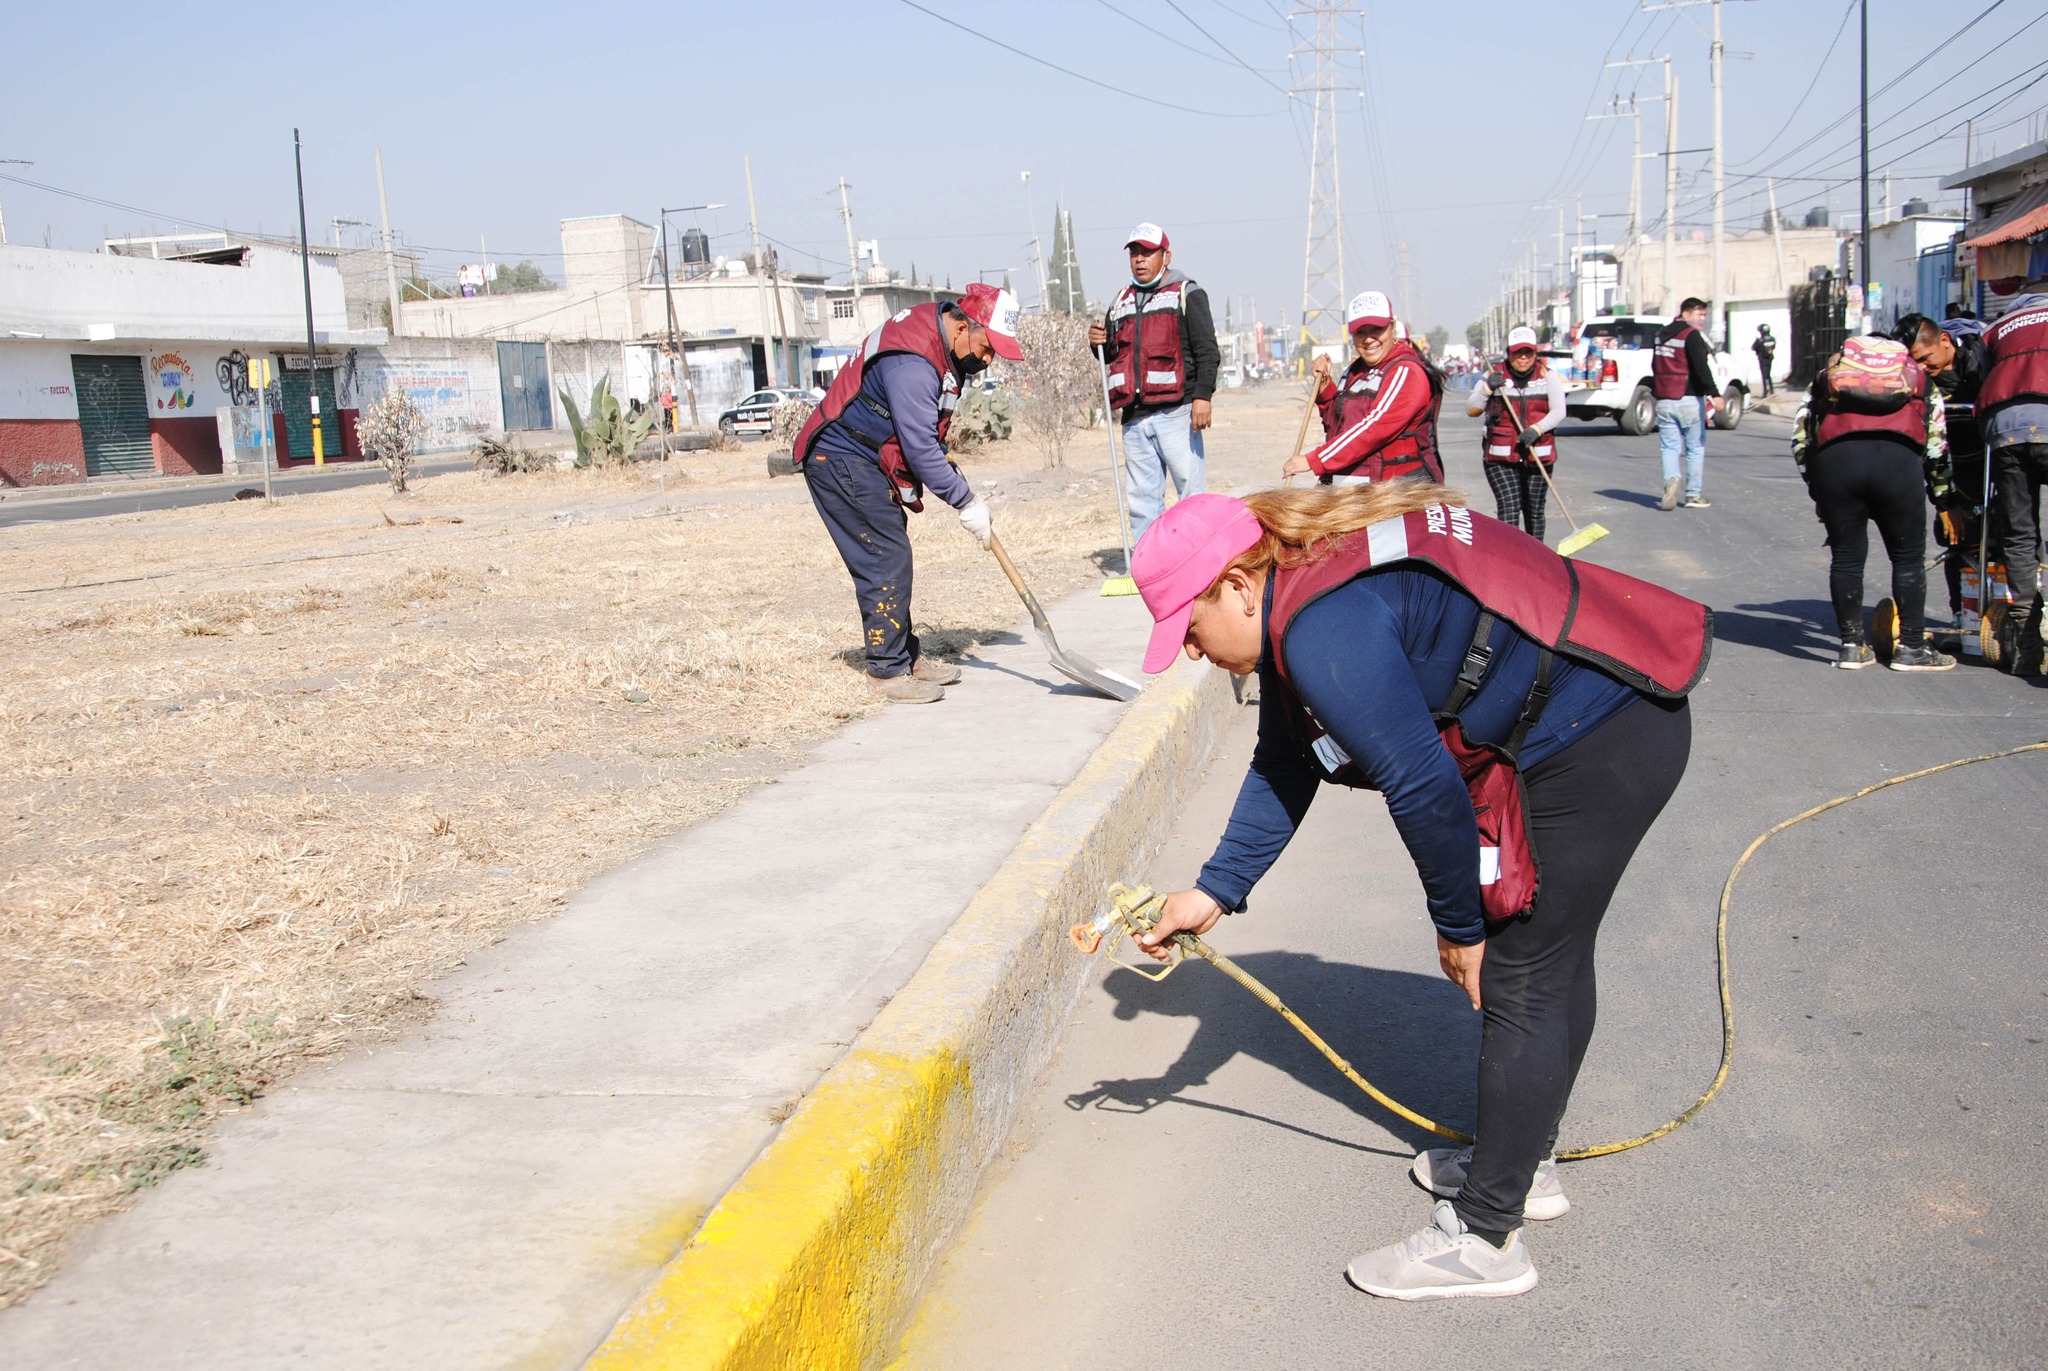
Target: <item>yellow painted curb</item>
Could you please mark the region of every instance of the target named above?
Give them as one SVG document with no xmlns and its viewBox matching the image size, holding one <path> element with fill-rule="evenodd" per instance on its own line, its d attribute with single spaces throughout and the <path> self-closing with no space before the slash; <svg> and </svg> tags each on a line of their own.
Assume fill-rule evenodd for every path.
<svg viewBox="0 0 2048 1371">
<path fill-rule="evenodd" d="M 1048 1059 L 1091 965 L 1071 949 L 1064 929 L 1094 914 L 1109 881 L 1130 877 L 1156 850 L 1198 778 L 1232 698 L 1227 674 L 1184 659 L 1136 702 L 1082 770 L 1031 828 L 906 985 L 834 1067 L 590 1358 L 585 1371 L 833 1371 L 875 1367 L 890 1353 L 932 1264 L 972 1200 L 978 1174 L 1010 1132 L 1023 1094 Z"/>
</svg>

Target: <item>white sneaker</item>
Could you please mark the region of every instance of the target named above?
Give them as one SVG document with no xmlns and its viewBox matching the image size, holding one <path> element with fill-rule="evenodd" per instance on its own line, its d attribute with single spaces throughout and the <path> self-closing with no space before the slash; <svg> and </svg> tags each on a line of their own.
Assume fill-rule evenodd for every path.
<svg viewBox="0 0 2048 1371">
<path fill-rule="evenodd" d="M 1376 1296 L 1405 1300 L 1476 1296 L 1489 1297 L 1521 1294 L 1535 1287 L 1539 1279 L 1518 1232 L 1510 1233 L 1503 1247 L 1496 1249 L 1486 1240 L 1468 1232 L 1448 1200 L 1437 1203 L 1432 1224 L 1406 1240 L 1357 1257 L 1345 1273 L 1354 1287 Z"/>
<path fill-rule="evenodd" d="M 1464 1183 L 1472 1155 L 1472 1148 L 1468 1146 L 1460 1149 L 1432 1149 L 1418 1153 L 1410 1170 L 1417 1182 L 1436 1196 L 1454 1199 Z M 1524 1218 L 1545 1222 L 1562 1216 L 1571 1208 L 1558 1179 L 1555 1157 L 1546 1157 L 1538 1165 L 1525 1202 Z"/>
</svg>

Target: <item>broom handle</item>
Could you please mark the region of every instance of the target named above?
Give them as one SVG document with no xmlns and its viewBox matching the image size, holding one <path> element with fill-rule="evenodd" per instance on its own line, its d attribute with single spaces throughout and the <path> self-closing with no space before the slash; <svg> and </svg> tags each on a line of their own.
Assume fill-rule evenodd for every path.
<svg viewBox="0 0 2048 1371">
<path fill-rule="evenodd" d="M 1575 534 L 1581 532 L 1580 527 L 1572 517 L 1547 468 L 1532 450 L 1528 455 L 1530 460 L 1539 470 L 1551 495 L 1556 501 Z M 1505 392 L 1505 383 L 1501 397 L 1522 430 L 1528 428 L 1525 414 Z"/>
<path fill-rule="evenodd" d="M 1125 554 L 1125 575 L 1129 576 L 1132 552 L 1128 505 L 1125 493 L 1125 467 L 1119 460 L 1116 434 L 1117 420 L 1110 403 L 1110 391 L 1106 363 L 1106 341 L 1104 351 L 1097 356 L 1103 396 L 1105 429 L 1108 440 L 1113 482 L 1116 494 L 1123 550 Z"/>
<path fill-rule="evenodd" d="M 1309 379 L 1309 392 L 1289 462 L 1299 457 L 1304 447 L 1310 420 L 1317 410 L 1316 401 L 1320 386 L 1311 367 Z M 1283 485 L 1290 485 L 1293 478 L 1291 474 L 1283 478 Z"/>
</svg>

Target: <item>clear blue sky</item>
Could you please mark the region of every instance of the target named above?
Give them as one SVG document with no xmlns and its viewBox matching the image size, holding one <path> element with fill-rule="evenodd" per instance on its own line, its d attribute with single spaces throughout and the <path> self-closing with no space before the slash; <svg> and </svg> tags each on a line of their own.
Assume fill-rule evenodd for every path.
<svg viewBox="0 0 2048 1371">
<path fill-rule="evenodd" d="M 1305 127 L 1278 89 L 1291 86 L 1285 0 L 929 0 L 936 12 L 1115 89 L 1046 69 L 894 0 L 769 5 L 359 5 L 211 10 L 136 5 L 39 7 L 9 34 L 9 76 L 0 93 L 0 156 L 34 159 L 4 172 L 135 208 L 121 210 L 0 180 L 10 241 L 90 250 L 104 235 L 174 230 L 173 215 L 272 231 L 294 228 L 291 126 L 306 137 L 308 217 L 320 238 L 330 218 L 377 219 L 372 149 L 383 148 L 394 224 L 439 276 L 474 258 L 480 233 L 497 261 L 529 257 L 556 274 L 559 218 L 721 200 L 731 207 L 702 217 L 720 252 L 744 252 L 743 153 L 752 153 L 762 224 L 797 269 L 845 271 L 836 179 L 851 181 L 856 228 L 893 266 L 963 282 L 1006 266 L 1028 300 L 1030 207 L 1019 173 L 1029 169 L 1046 245 L 1055 201 L 1073 210 L 1093 296 L 1122 280 L 1119 246 L 1130 224 L 1152 218 L 1173 233 L 1177 263 L 1223 300 L 1253 298 L 1269 323 L 1299 311 L 1304 231 Z M 1371 83 L 1380 117 L 1370 122 L 1355 95 L 1339 119 L 1350 291 L 1387 283 L 1388 240 L 1412 244 L 1422 322 L 1461 327 L 1481 310 L 1518 238 L 1555 247 L 1555 195 L 1583 194 L 1585 213 L 1617 216 L 1627 203 L 1628 121 L 1585 122 L 1617 92 L 1657 90 L 1656 68 L 1603 70 L 1603 59 L 1672 51 L 1681 81 L 1681 148 L 1704 147 L 1711 129 L 1705 8 L 1643 14 L 1631 0 L 1442 4 L 1361 0 L 1363 54 L 1347 70 Z M 1730 226 L 1755 225 L 1768 170 L 1788 214 L 1820 201 L 1854 214 L 1855 19 L 1820 66 L 1846 11 L 1842 0 L 1733 0 L 1724 6 Z M 2042 133 L 2048 30 L 2040 0 L 2007 0 L 1874 106 L 1873 167 L 1894 169 L 1896 202 L 1962 162 L 1962 119 L 1979 110 L 1978 152 L 2009 150 Z M 1872 89 L 1883 86 L 1991 3 L 1874 0 L 1870 14 Z M 1705 155 L 1684 157 L 1681 230 L 1707 223 Z M 1646 215 L 1661 214 L 1660 165 L 1644 163 Z M 1661 114 L 1645 103 L 1645 146 L 1661 140 Z"/>
</svg>

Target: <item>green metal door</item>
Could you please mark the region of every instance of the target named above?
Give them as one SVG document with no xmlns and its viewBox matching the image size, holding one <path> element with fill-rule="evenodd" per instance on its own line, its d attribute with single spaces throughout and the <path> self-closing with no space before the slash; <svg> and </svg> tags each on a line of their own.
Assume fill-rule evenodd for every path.
<svg viewBox="0 0 2048 1371">
<path fill-rule="evenodd" d="M 287 453 L 290 460 L 296 462 L 312 462 L 311 412 L 308 397 L 307 372 L 303 369 L 285 369 L 280 376 L 282 410 L 285 418 Z M 335 371 L 329 364 L 317 368 L 323 454 L 328 461 L 342 456 L 341 431 L 335 393 Z"/>
<path fill-rule="evenodd" d="M 155 466 L 140 357 L 73 355 L 71 360 L 88 476 L 153 474 Z"/>
</svg>

